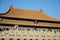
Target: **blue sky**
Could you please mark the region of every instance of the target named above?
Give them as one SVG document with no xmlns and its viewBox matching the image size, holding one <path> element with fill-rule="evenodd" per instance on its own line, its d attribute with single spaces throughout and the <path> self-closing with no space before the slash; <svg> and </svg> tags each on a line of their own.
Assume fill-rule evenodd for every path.
<svg viewBox="0 0 60 40">
<path fill-rule="evenodd" d="M 0 13 L 4 13 L 8 11 L 10 7 L 11 4 L 14 8 L 22 9 L 29 10 L 41 11 L 40 10 L 41 8 L 46 15 L 47 13 L 47 15 L 57 19 L 60 19 L 60 0 L 0 0 Z"/>
</svg>

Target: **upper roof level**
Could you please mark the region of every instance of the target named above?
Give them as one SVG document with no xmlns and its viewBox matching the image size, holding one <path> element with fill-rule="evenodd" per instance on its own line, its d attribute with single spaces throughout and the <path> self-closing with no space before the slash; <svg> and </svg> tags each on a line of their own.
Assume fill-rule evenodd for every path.
<svg viewBox="0 0 60 40">
<path fill-rule="evenodd" d="M 45 14 L 44 13 L 41 9 L 38 13 L 38 11 L 26 10 L 18 9 L 14 8 L 11 6 L 9 10 L 7 10 L 9 11 L 4 14 L 0 14 L 0 17 L 5 17 L 18 18 L 22 18 L 27 19 L 38 20 L 42 20 L 53 21 L 60 22 L 60 20 L 58 20 L 49 16 Z"/>
</svg>

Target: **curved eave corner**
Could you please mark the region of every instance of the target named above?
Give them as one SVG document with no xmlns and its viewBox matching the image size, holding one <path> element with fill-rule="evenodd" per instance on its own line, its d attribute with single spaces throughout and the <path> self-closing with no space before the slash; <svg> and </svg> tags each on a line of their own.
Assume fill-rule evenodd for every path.
<svg viewBox="0 0 60 40">
<path fill-rule="evenodd" d="M 41 8 L 40 13 L 40 14 L 44 16 L 41 18 L 47 21 L 49 21 L 60 22 L 60 20 L 58 20 L 45 14 Z"/>
<path fill-rule="evenodd" d="M 11 5 L 9 9 L 7 12 L 3 13 L 0 14 L 0 16 L 4 16 L 4 17 L 9 15 L 6 14 L 10 14 L 14 9 Z"/>
</svg>

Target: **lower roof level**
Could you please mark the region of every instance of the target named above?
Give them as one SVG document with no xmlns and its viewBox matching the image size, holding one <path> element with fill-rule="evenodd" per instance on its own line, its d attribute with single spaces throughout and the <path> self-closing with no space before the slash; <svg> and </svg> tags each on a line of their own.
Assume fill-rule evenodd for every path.
<svg viewBox="0 0 60 40">
<path fill-rule="evenodd" d="M 25 22 L 13 21 L 4 21 L 0 20 L 0 24 L 6 24 L 17 25 L 24 25 L 31 26 L 42 27 L 40 26 L 47 27 L 51 27 L 56 28 L 54 27 L 58 28 L 56 27 L 60 28 L 60 24 L 55 24 L 43 23 L 34 24 L 34 23 Z"/>
</svg>

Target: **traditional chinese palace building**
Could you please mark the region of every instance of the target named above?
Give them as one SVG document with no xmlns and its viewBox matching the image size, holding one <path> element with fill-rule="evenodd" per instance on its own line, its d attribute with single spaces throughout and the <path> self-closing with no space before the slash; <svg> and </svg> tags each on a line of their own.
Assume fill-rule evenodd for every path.
<svg viewBox="0 0 60 40">
<path fill-rule="evenodd" d="M 44 13 L 42 10 L 38 11 L 25 10 L 13 8 L 12 5 L 9 10 L 7 10 L 9 11 L 3 14 L 0 14 L 0 40 L 60 40 L 60 20 L 58 20 L 48 16 L 45 14 Z"/>
</svg>

